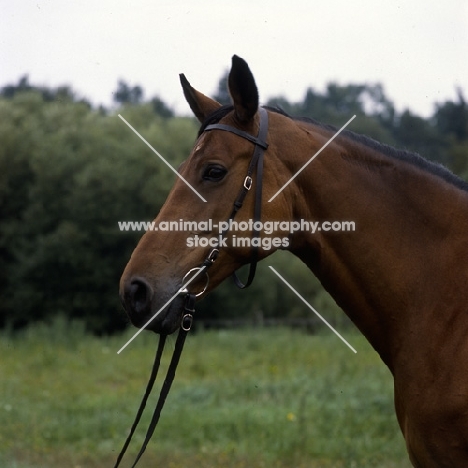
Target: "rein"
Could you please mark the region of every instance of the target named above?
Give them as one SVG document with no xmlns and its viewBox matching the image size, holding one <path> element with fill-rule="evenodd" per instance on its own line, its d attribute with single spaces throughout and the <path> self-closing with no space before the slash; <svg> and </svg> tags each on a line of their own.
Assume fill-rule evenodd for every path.
<svg viewBox="0 0 468 468">
<path fill-rule="evenodd" d="M 204 131 L 219 130 L 231 132 L 255 144 L 254 152 L 248 167 L 247 173 L 242 186 L 234 202 L 228 222 L 233 220 L 239 210 L 243 205 L 244 200 L 253 185 L 253 173 L 256 168 L 257 183 L 255 190 L 254 213 L 254 227 L 261 218 L 261 212 L 263 169 L 263 155 L 268 146 L 266 139 L 268 128 L 268 115 L 265 109 L 259 108 L 260 125 L 257 137 L 231 126 L 220 124 L 214 124 L 206 127 Z M 184 313 L 171 360 L 156 406 L 143 443 L 131 468 L 135 467 L 145 451 L 159 421 L 162 409 L 173 382 L 178 364 L 182 353 L 186 337 L 191 328 L 195 311 L 195 299 L 205 291 L 206 285 L 204 290 L 197 294 L 190 293 L 186 288 L 180 291 L 185 295 Z M 128 436 L 113 468 L 118 468 L 129 445 L 140 420 L 153 387 L 158 373 L 167 335 L 160 334 L 158 346 L 152 369 L 146 389 Z M 233 278 L 237 286 L 242 289 L 248 287 L 254 279 L 258 258 L 259 245 L 253 246 L 248 277 L 244 285 L 234 272 Z M 219 254 L 219 249 L 212 248 L 200 267 L 194 268 L 188 272 L 184 279 L 193 271 L 203 269 L 207 271 L 216 260 Z M 254 228 L 252 238 L 260 238 L 260 231 Z M 221 239 L 227 232 L 228 228 L 219 235 Z"/>
</svg>

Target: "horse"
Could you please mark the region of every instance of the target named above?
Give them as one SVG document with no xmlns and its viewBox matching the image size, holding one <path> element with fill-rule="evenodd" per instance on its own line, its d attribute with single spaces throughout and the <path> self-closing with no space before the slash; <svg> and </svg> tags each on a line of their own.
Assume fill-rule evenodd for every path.
<svg viewBox="0 0 468 468">
<path fill-rule="evenodd" d="M 193 88 L 184 75 L 180 76 L 183 92 L 190 107 L 202 125 L 189 157 L 179 168 L 179 176 L 154 222 L 192 221 L 190 232 L 161 230 L 146 231 L 136 247 L 121 277 L 119 295 L 132 323 L 139 328 L 153 317 L 147 328 L 161 334 L 172 334 L 182 323 L 183 297 L 177 293 L 189 271 L 209 262 L 209 285 L 205 284 L 206 271 L 187 288 L 201 295 L 203 285 L 208 293 L 243 265 L 262 260 L 279 249 L 287 250 L 302 260 L 372 345 L 393 375 L 395 410 L 411 463 L 416 467 L 464 467 L 468 466 L 468 228 L 468 185 L 444 168 L 416 154 L 390 147 L 350 131 L 343 131 L 323 149 L 337 129 L 312 120 L 290 117 L 280 110 L 260 106 L 257 85 L 248 64 L 234 55 L 228 81 L 232 104 L 224 106 Z M 260 221 L 273 221 L 272 238 L 285 238 L 280 223 L 301 220 L 354 220 L 355 232 L 318 231 L 312 234 L 301 229 L 288 234 L 285 243 L 274 244 L 269 248 L 231 245 L 235 233 L 227 231 L 222 238 L 213 226 L 199 226 L 195 222 L 209 219 L 218 223 L 229 218 L 239 187 L 246 186 L 242 205 L 236 214 L 236 221 L 249 223 L 256 209 L 257 196 L 248 188 L 262 185 Z M 258 133 L 265 115 L 268 119 L 263 167 L 255 166 L 250 180 L 245 175 L 254 150 L 262 143 Z M 187 234 L 206 238 L 205 246 L 188 245 Z M 322 149 L 320 155 L 304 168 L 314 154 Z M 161 309 L 174 294 L 174 300 Z"/>
</svg>

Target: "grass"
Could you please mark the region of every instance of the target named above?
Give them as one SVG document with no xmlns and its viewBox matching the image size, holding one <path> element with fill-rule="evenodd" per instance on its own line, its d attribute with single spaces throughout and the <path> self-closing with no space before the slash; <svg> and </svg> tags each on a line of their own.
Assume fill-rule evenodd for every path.
<svg viewBox="0 0 468 468">
<path fill-rule="evenodd" d="M 292 468 L 311 467 L 409 467 L 403 441 L 394 416 L 391 375 L 361 335 L 345 335 L 358 352 L 354 354 L 333 335 L 313 336 L 285 329 L 252 329 L 248 330 L 199 332 L 188 337 L 174 384 L 163 411 L 160 423 L 139 466 L 144 467 L 164 466 L 169 468 L 252 467 Z M 115 353 L 133 333 L 131 329 L 124 337 L 98 338 L 86 335 L 79 323 L 68 324 L 60 320 L 51 326 L 37 326 L 17 336 L 2 335 L 0 345 L 0 466 L 10 468 L 77 468 L 112 467 L 123 443 L 146 385 L 157 343 L 156 336 L 144 332 L 120 356 Z M 138 451 L 150 418 L 150 413 L 143 418 L 122 467 L 131 466 L 130 457 Z M 161 371 L 166 370 L 174 340 L 170 340 Z M 151 414 L 161 383 L 160 379 L 147 409 Z"/>
</svg>

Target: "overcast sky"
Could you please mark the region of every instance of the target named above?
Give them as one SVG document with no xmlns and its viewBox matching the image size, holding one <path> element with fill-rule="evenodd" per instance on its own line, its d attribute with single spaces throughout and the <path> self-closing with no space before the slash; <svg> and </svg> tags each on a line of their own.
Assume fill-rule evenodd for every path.
<svg viewBox="0 0 468 468">
<path fill-rule="evenodd" d="M 178 1 L 138 0 L 130 2 L 103 0 L 66 1 L 62 0 L 0 0 L 0 86 L 17 82 L 22 75 L 29 74 L 30 83 L 54 86 L 68 84 L 82 96 L 96 103 L 110 104 L 119 79 L 143 86 L 147 98 L 157 95 L 182 114 L 190 113 L 179 86 L 178 74 L 184 72 L 192 85 L 206 94 L 215 93 L 220 76 L 230 65 L 231 55 L 236 54 L 246 59 L 256 79 L 262 102 L 273 96 L 284 95 L 290 100 L 302 100 L 307 86 L 322 91 L 328 82 L 383 84 L 387 95 L 400 111 L 407 108 L 423 116 L 431 115 L 435 102 L 456 99 L 455 87 L 461 87 L 468 100 L 468 0 L 431 1 L 427 0 L 328 0 L 319 2 L 310 0 L 265 1 L 241 0 L 226 2 L 220 0 Z"/>
</svg>

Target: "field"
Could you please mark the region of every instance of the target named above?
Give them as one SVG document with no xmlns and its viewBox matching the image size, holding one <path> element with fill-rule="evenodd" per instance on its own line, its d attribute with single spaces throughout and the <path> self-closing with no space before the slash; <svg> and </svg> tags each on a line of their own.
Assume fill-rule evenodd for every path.
<svg viewBox="0 0 468 468">
<path fill-rule="evenodd" d="M 346 334 L 346 339 L 359 351 L 355 355 L 336 336 L 324 331 L 319 336 L 286 329 L 251 329 L 226 331 L 202 331 L 189 335 L 173 387 L 163 411 L 160 423 L 139 466 L 143 467 L 194 468 L 227 468 L 376 467 L 409 467 L 402 437 L 394 415 L 391 376 L 377 355 L 359 334 Z M 15 336 L 4 333 L 0 338 L 0 466 L 7 468 L 93 468 L 112 467 L 128 432 L 146 384 L 157 344 L 157 336 L 145 332 L 118 356 L 116 352 L 132 334 L 133 329 L 123 336 L 100 338 L 87 335 L 79 323 L 69 324 L 59 320 L 52 325 L 35 327 Z M 149 413 L 142 421 L 122 467 L 132 466 L 130 457 L 137 452 L 150 418 Z M 168 339 L 163 371 L 167 364 L 176 339 Z M 153 397 L 146 408 L 152 413 L 161 383 L 158 379 Z"/>
</svg>

